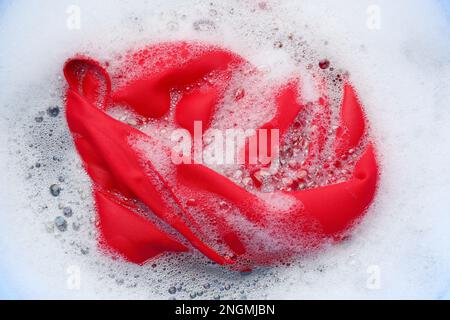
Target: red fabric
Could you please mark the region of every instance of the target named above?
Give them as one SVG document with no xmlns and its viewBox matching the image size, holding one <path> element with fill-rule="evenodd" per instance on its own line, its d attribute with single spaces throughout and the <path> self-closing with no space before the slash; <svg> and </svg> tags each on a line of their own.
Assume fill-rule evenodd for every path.
<svg viewBox="0 0 450 320">
<path fill-rule="evenodd" d="M 184 128 L 193 134 L 193 121 L 202 121 L 204 131 L 209 127 L 217 105 L 233 71 L 231 67 L 247 64 L 245 60 L 231 52 L 215 47 L 183 42 L 159 44 L 129 55 L 132 65 L 116 73 L 112 81 L 107 71 L 97 61 L 84 57 L 75 57 L 65 64 L 64 73 L 69 85 L 67 92 L 66 118 L 77 149 L 92 180 L 102 246 L 118 253 L 132 262 L 141 264 L 164 253 L 197 250 L 215 262 L 224 265 L 235 265 L 240 268 L 275 262 L 279 258 L 291 256 L 295 247 L 310 248 L 329 238 L 338 239 L 365 211 L 372 201 L 376 190 L 378 171 L 373 145 L 367 142 L 352 174 L 346 182 L 300 191 L 275 191 L 274 195 L 290 194 L 296 202 L 295 209 L 288 212 L 269 210 L 256 195 L 244 189 L 225 177 L 200 164 L 168 165 L 167 169 L 175 175 L 176 182 L 170 181 L 148 160 L 130 144 L 130 138 L 156 141 L 159 137 L 151 137 L 129 125 L 113 119 L 105 112 L 114 104 L 126 105 L 143 119 L 161 121 L 170 110 L 170 90 L 177 89 L 183 94 L 177 104 L 174 119 L 178 127 Z M 334 147 L 337 159 L 343 157 L 349 150 L 360 147 L 366 127 L 362 108 L 352 86 L 345 84 L 341 115 L 341 126 L 337 131 Z M 239 209 L 238 214 L 263 231 L 266 227 L 270 232 L 287 235 L 290 243 L 273 250 L 266 250 L 252 246 L 243 231 L 218 212 L 218 198 Z M 299 83 L 293 80 L 274 93 L 278 109 L 274 118 L 261 127 L 267 129 L 276 128 L 280 130 L 281 142 L 295 119 L 306 107 L 296 103 Z M 313 119 L 315 140 L 309 147 L 309 162 L 322 159 L 330 118 L 329 109 L 326 99 L 321 99 L 322 112 Z M 149 59 L 160 60 L 154 68 L 130 77 L 128 73 Z M 204 77 L 214 72 L 221 74 L 222 81 L 208 84 Z M 164 157 L 170 157 L 170 151 L 162 147 L 154 152 Z M 196 204 L 186 201 L 192 194 L 196 195 Z M 172 63 L 180 59 L 186 59 L 182 64 Z M 188 91 L 187 86 L 196 87 Z M 142 209 L 144 205 L 151 213 Z M 196 211 L 194 216 L 192 205 Z"/>
</svg>

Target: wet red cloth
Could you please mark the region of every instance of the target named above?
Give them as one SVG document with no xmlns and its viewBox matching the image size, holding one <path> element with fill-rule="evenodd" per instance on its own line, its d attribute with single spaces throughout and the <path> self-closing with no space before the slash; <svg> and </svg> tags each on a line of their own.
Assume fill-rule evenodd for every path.
<svg viewBox="0 0 450 320">
<path fill-rule="evenodd" d="M 376 190 L 378 171 L 372 143 L 366 143 L 349 181 L 307 190 L 275 193 L 292 195 L 297 204 L 291 212 L 275 212 L 266 208 L 256 196 L 225 177 L 200 164 L 169 165 L 169 169 L 176 175 L 176 182 L 168 181 L 152 162 L 130 145 L 130 138 L 148 140 L 159 138 L 150 137 L 131 126 L 114 119 L 105 112 L 113 104 L 126 105 L 144 119 L 162 119 L 169 111 L 171 90 L 176 89 L 184 93 L 177 103 L 174 120 L 178 126 L 192 133 L 194 121 L 202 121 L 204 131 L 208 127 L 234 66 L 248 63 L 236 54 L 216 47 L 183 42 L 159 44 L 129 55 L 135 66 L 142 65 L 146 59 L 162 58 L 153 69 L 133 76 L 113 89 L 109 74 L 97 61 L 84 57 L 75 57 L 65 64 L 64 73 L 69 85 L 67 92 L 66 113 L 67 121 L 77 149 L 92 180 L 102 246 L 118 253 L 132 262 L 141 264 L 164 253 L 197 250 L 216 263 L 227 265 L 251 266 L 272 263 L 281 257 L 290 256 L 292 247 L 312 247 L 326 239 L 337 238 L 361 217 L 372 201 Z M 334 148 L 337 158 L 344 156 L 348 151 L 359 147 L 365 134 L 365 121 L 362 108 L 352 86 L 347 83 L 344 89 L 341 116 L 341 124 L 334 142 Z M 270 228 L 270 232 L 289 235 L 289 244 L 279 246 L 279 250 L 266 251 L 250 244 L 241 230 L 218 213 L 217 199 L 223 199 L 235 207 L 246 221 L 261 229 Z M 297 81 L 282 85 L 275 93 L 277 108 L 276 116 L 262 128 L 279 128 L 281 140 L 297 116 L 306 107 L 298 104 Z M 316 126 L 315 140 L 310 146 L 310 157 L 320 158 L 326 140 L 327 110 L 326 102 L 321 101 L 325 110 L 312 121 Z M 210 228 L 193 216 L 186 200 L 193 192 L 198 196 L 197 216 L 201 215 L 208 221 L 213 221 L 214 227 Z M 204 77 L 214 72 L 222 73 L 222 81 L 207 84 Z M 121 72 L 126 76 L 133 70 L 129 67 L 118 72 L 112 80 L 120 82 Z M 169 158 L 169 151 L 162 148 L 153 151 Z M 187 58 L 181 65 L 170 63 L 180 57 Z M 151 210 L 150 216 L 142 214 L 142 204 Z M 202 89 L 184 89 L 202 82 Z M 271 222 L 275 216 L 278 223 L 274 226 Z"/>
</svg>

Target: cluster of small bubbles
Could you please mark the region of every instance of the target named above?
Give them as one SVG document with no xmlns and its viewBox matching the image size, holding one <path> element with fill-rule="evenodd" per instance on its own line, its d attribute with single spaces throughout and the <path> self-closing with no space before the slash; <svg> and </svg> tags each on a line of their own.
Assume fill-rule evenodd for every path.
<svg viewBox="0 0 450 320">
<path fill-rule="evenodd" d="M 58 116 L 60 112 L 60 108 L 57 106 L 52 106 L 47 109 L 47 114 L 51 117 L 56 117 Z"/>
<path fill-rule="evenodd" d="M 73 215 L 73 211 L 72 208 L 68 207 L 64 207 L 63 209 L 63 213 L 65 217 L 71 217 Z"/>
<path fill-rule="evenodd" d="M 201 19 L 199 20 L 194 22 L 193 25 L 194 30 L 202 32 L 210 32 L 215 30 L 216 29 L 216 25 L 214 22 L 214 21 L 207 19 Z"/>
<path fill-rule="evenodd" d="M 279 41 L 277 41 L 274 43 L 274 47 L 280 49 L 283 47 L 283 42 Z"/>
</svg>

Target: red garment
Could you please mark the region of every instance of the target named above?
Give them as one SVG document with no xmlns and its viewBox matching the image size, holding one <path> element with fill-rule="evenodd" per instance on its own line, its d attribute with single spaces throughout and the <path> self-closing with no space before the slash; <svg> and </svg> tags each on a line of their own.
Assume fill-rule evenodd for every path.
<svg viewBox="0 0 450 320">
<path fill-rule="evenodd" d="M 183 93 L 177 104 L 174 120 L 178 126 L 193 133 L 193 121 L 202 121 L 204 131 L 208 128 L 222 94 L 235 67 L 249 63 L 235 54 L 217 47 L 182 42 L 159 44 L 129 55 L 130 65 L 116 73 L 113 78 L 114 90 L 108 73 L 97 61 L 84 57 L 75 57 L 65 64 L 64 73 L 69 85 L 67 92 L 66 113 L 67 121 L 77 149 L 92 180 L 102 246 L 118 253 L 132 262 L 141 264 L 165 252 L 186 252 L 195 248 L 214 262 L 224 265 L 234 265 L 240 268 L 273 263 L 298 251 L 294 248 L 309 249 L 329 238 L 336 239 L 361 217 L 374 198 L 378 176 L 378 170 L 372 143 L 366 143 L 349 181 L 301 191 L 274 191 L 273 196 L 290 195 L 296 204 L 286 212 L 268 208 L 257 196 L 201 164 L 168 164 L 166 169 L 173 173 L 175 181 L 166 178 L 151 161 L 130 144 L 130 140 L 156 141 L 159 137 L 150 137 L 131 126 L 114 119 L 104 111 L 115 104 L 126 105 L 144 119 L 160 120 L 168 113 L 170 106 L 170 90 L 177 89 Z M 352 86 L 346 83 L 341 112 L 341 123 L 333 146 L 338 159 L 345 156 L 349 150 L 359 148 L 365 133 L 365 121 L 363 111 Z M 274 93 L 278 110 L 274 118 L 261 128 L 279 128 L 281 141 L 295 119 L 306 108 L 297 102 L 299 84 L 293 80 Z M 245 230 L 218 213 L 219 199 L 228 202 L 248 224 L 277 237 L 278 242 L 267 246 L 253 245 Z M 314 141 L 309 147 L 311 160 L 320 158 L 327 138 L 329 116 L 326 102 L 320 99 L 324 110 L 312 122 L 316 125 Z M 128 75 L 150 60 L 158 62 L 149 70 Z M 220 80 L 209 84 L 204 78 L 214 72 L 221 74 Z M 169 157 L 169 151 L 162 147 L 154 153 Z M 191 209 L 188 199 L 196 194 L 196 207 Z M 142 203 L 152 212 L 142 213 Z"/>
</svg>

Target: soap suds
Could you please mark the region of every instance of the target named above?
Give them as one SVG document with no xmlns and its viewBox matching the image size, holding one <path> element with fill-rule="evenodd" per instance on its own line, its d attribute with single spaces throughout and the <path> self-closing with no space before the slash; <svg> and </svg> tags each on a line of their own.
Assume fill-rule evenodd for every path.
<svg viewBox="0 0 450 320">
<path fill-rule="evenodd" d="M 28 298 L 204 298 L 435 298 L 444 295 L 450 285 L 449 199 L 450 177 L 448 162 L 450 155 L 450 60 L 449 23 L 437 2 L 421 0 L 407 1 L 376 1 L 380 12 L 380 29 L 368 27 L 368 8 L 372 1 L 275 1 L 132 1 L 98 1 L 15 1 L 2 6 L 0 25 L 0 142 L 1 170 L 5 177 L 0 188 L 1 212 L 0 236 L 1 262 L 21 295 Z M 65 122 L 63 97 L 65 84 L 62 74 L 63 63 L 76 53 L 83 53 L 116 68 L 126 51 L 169 40 L 194 40 L 216 44 L 238 53 L 264 73 L 267 84 L 278 83 L 297 75 L 305 81 L 303 100 L 316 101 L 317 94 L 311 74 L 324 74 L 333 83 L 332 76 L 347 76 L 358 91 L 370 124 L 371 136 L 375 139 L 382 172 L 376 201 L 349 239 L 286 265 L 258 269 L 249 274 L 236 273 L 212 264 L 199 254 L 161 257 L 143 266 L 132 265 L 100 252 L 97 246 L 97 231 L 89 178 L 83 170 Z M 70 5 L 80 9 L 80 30 L 67 28 Z M 133 123 L 133 116 L 114 111 L 123 121 Z M 340 98 L 340 85 L 329 95 L 333 99 Z M 79 270 L 80 288 L 70 282 Z M 269 111 L 265 116 L 253 118 L 255 123 L 271 117 Z"/>
</svg>

